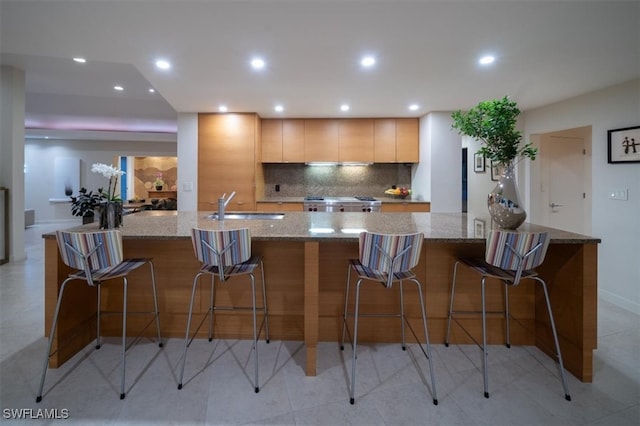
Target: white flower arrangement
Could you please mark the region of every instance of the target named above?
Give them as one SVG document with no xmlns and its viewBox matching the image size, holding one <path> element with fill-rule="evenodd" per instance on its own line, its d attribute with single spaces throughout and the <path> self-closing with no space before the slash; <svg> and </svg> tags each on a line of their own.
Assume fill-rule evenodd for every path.
<svg viewBox="0 0 640 426">
<path fill-rule="evenodd" d="M 91 171 L 95 173 L 99 173 L 108 178 L 109 182 L 107 191 L 101 191 L 105 198 L 106 197 L 107 201 L 118 201 L 121 199 L 115 197 L 115 193 L 117 186 L 118 177 L 123 175 L 126 173 L 123 171 L 118 169 L 112 165 L 108 165 L 100 163 L 94 163 L 92 166 Z"/>
</svg>

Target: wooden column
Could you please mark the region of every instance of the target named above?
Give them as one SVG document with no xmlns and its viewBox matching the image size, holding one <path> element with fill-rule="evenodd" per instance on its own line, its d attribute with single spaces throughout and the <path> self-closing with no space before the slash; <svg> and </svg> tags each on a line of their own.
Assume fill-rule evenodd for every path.
<svg viewBox="0 0 640 426">
<path fill-rule="evenodd" d="M 319 242 L 305 242 L 304 271 L 304 338 L 306 350 L 306 376 L 316 376 L 316 365 L 318 334 L 319 300 Z"/>
</svg>

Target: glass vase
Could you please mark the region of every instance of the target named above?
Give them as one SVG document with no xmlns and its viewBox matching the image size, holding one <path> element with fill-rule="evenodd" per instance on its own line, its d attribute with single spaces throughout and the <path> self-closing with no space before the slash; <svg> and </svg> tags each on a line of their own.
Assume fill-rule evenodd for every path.
<svg viewBox="0 0 640 426">
<path fill-rule="evenodd" d="M 102 205 L 100 215 L 100 229 L 110 229 L 119 228 L 122 224 L 123 209 L 121 201 L 110 201 L 112 202 L 107 202 Z"/>
<path fill-rule="evenodd" d="M 488 194 L 487 203 L 489 214 L 497 225 L 500 228 L 513 230 L 519 227 L 526 220 L 526 212 L 522 206 L 515 178 L 515 166 L 512 162 L 505 165 L 501 176 L 495 188 Z"/>
</svg>

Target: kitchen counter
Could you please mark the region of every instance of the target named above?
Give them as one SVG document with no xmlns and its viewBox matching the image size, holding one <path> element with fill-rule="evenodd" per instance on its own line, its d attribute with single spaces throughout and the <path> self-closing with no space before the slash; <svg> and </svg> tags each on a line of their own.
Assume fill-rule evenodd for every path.
<svg viewBox="0 0 640 426">
<path fill-rule="evenodd" d="M 425 285 L 425 295 L 432 343 L 438 344 L 444 341 L 452 268 L 458 256 L 482 256 L 490 219 L 479 228 L 477 218 L 470 218 L 465 214 L 401 213 L 307 213 L 287 212 L 283 220 L 226 220 L 222 222 L 210 220 L 207 212 L 145 211 L 125 216 L 122 229 L 125 257 L 154 257 L 163 336 L 181 338 L 184 334 L 192 280 L 199 267 L 191 246 L 190 231 L 193 227 L 212 229 L 249 227 L 252 235 L 252 250 L 264 257 L 270 318 L 270 336 L 272 340 L 304 340 L 306 351 L 306 374 L 316 374 L 316 346 L 318 341 L 336 341 L 339 337 L 347 260 L 358 255 L 358 232 L 362 229 L 383 233 L 424 232 L 425 239 L 420 262 L 414 272 Z M 597 247 L 599 239 L 525 223 L 519 230 L 547 230 L 552 234 L 546 262 L 538 270 L 549 286 L 566 368 L 582 381 L 591 381 L 593 368 L 592 353 L 596 346 L 597 290 Z M 521 285 L 511 290 L 511 311 L 519 320 L 512 322 L 512 344 L 535 345 L 552 356 L 549 328 L 541 296 L 532 285 Z M 90 321 L 96 310 L 89 301 L 95 300 L 94 290 L 83 284 L 68 287 L 76 303 L 62 317 L 56 340 L 80 329 L 82 338 L 73 346 L 59 352 L 52 359 L 52 367 L 61 364 L 95 337 L 95 328 Z M 45 234 L 45 331 L 49 329 L 59 285 L 69 271 L 60 261 L 54 234 Z M 362 322 L 360 331 L 363 341 L 400 341 L 397 319 L 373 318 Z M 216 336 L 226 338 L 249 338 L 251 334 L 251 316 L 221 312 L 216 321 Z M 138 287 L 137 281 L 148 279 L 148 271 L 140 270 L 131 275 L 129 297 L 131 311 L 148 311 L 145 282 Z M 456 299 L 471 306 L 479 302 L 479 283 L 476 276 L 462 271 L 459 275 L 461 296 Z M 371 288 L 368 302 L 388 311 L 397 308 L 397 293 L 381 288 Z M 248 301 L 246 285 L 240 282 L 227 286 L 218 286 L 216 297 L 244 304 Z M 117 311 L 122 295 L 121 285 L 103 288 L 104 309 Z M 488 322 L 490 343 L 503 342 L 503 318 L 490 318 Z M 208 288 L 205 284 L 198 293 L 196 313 L 203 314 L 207 312 Z M 103 330 L 106 335 L 119 335 L 118 316 L 104 320 Z M 408 304 L 407 311 L 412 325 L 420 322 L 418 302 Z M 453 328 L 451 343 L 472 343 L 461 330 Z M 501 303 L 501 285 L 490 285 L 489 296 Z M 145 318 L 129 320 L 132 332 L 144 327 Z M 96 230 L 98 225 L 90 224 L 71 229 L 80 230 Z M 474 335 L 479 331 L 479 320 L 468 326 Z"/>
</svg>

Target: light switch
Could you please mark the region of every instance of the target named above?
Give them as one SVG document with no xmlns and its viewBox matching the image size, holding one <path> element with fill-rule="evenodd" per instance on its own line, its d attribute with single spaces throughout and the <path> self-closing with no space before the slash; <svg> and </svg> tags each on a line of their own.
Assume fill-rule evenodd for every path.
<svg viewBox="0 0 640 426">
<path fill-rule="evenodd" d="M 609 199 L 614 200 L 621 200 L 625 201 L 628 200 L 628 189 L 626 188 L 623 189 L 619 188 L 609 189 Z"/>
<path fill-rule="evenodd" d="M 191 182 L 186 182 L 188 183 L 183 183 L 183 191 L 186 192 L 192 192 L 193 190 L 193 183 Z"/>
</svg>

